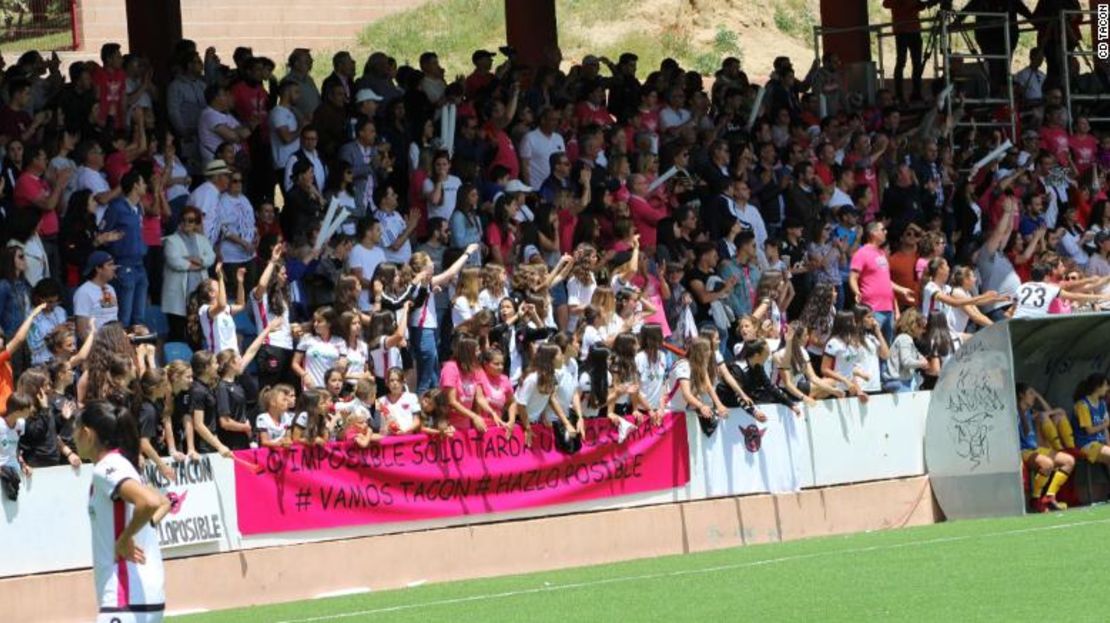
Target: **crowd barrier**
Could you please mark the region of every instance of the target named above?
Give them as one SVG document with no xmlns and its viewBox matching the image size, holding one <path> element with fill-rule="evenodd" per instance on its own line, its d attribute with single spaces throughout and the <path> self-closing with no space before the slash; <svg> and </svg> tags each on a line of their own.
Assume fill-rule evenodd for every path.
<svg viewBox="0 0 1110 623">
<path fill-rule="evenodd" d="M 571 458 L 553 451 L 539 435 L 536 450 L 525 458 L 507 443 L 484 440 L 492 450 L 465 447 L 479 440 L 442 441 L 408 440 L 403 447 L 360 452 L 314 451 L 306 466 L 303 450 L 284 455 L 302 462 L 279 464 L 264 451 L 246 451 L 240 457 L 260 467 L 256 470 L 213 454 L 176 467 L 179 482 L 172 485 L 148 469 L 147 475 L 174 501 L 174 510 L 159 528 L 165 557 L 172 558 L 467 525 L 764 493 L 788 493 L 813 488 L 925 474 L 922 444 L 929 393 L 874 396 L 866 406 L 855 399 L 823 401 L 799 418 L 781 406 L 762 406 L 770 421 L 758 424 L 742 411 L 733 411 L 707 439 L 692 415 L 674 415 L 664 427 L 636 432 L 623 444 L 617 444 L 605 422 L 593 422 L 582 451 Z M 91 560 L 86 504 L 91 476 L 89 465 L 76 472 L 67 466 L 36 470 L 16 502 L 0 502 L 0 577 L 86 568 Z M 392 482 L 393 510 L 371 505 L 368 484 Z M 386 452 L 422 462 L 391 473 L 381 463 Z M 306 486 L 312 509 L 297 510 L 298 494 Z M 335 511 L 340 489 L 345 491 L 341 510 Z M 321 509 L 324 491 L 328 491 L 328 511 Z M 484 492 L 477 493 L 483 477 L 489 476 Z M 426 483 L 422 493 L 416 496 L 416 482 Z M 495 466 L 501 473 L 481 471 Z"/>
</svg>

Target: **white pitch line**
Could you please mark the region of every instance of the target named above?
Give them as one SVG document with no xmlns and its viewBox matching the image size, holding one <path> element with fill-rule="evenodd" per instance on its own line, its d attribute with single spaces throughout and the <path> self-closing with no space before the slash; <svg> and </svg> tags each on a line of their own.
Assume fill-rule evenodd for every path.
<svg viewBox="0 0 1110 623">
<path fill-rule="evenodd" d="M 276 623 L 313 623 L 396 612 L 415 609 L 508 598 L 527 595 L 622 583 L 678 577 L 764 566 L 810 559 L 941 544 L 978 539 L 1008 536 L 1097 525 L 1110 523 L 1110 518 L 1083 522 L 1075 522 L 981 534 L 945 537 L 885 545 L 796 555 L 764 560 L 660 573 L 599 579 L 592 581 L 565 584 L 439 600 L 344 613 L 280 621 Z"/>
</svg>

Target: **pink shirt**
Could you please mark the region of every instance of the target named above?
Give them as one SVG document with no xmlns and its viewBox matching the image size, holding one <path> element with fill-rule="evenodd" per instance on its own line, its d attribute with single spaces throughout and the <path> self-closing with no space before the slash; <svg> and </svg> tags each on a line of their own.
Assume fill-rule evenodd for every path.
<svg viewBox="0 0 1110 623">
<path fill-rule="evenodd" d="M 874 312 L 894 312 L 894 294 L 890 272 L 888 259 L 881 249 L 871 244 L 866 244 L 858 249 L 851 259 L 850 270 L 859 274 L 858 279 L 861 301 L 871 307 Z"/>
<path fill-rule="evenodd" d="M 474 372 L 464 374 L 458 367 L 457 362 L 449 361 L 443 364 L 440 375 L 440 386 L 442 390 L 456 389 L 456 399 L 466 408 L 473 409 L 474 401 L 480 377 L 485 375 Z M 472 428 L 472 421 L 460 413 L 453 412 L 449 414 L 449 422 L 458 430 Z"/>
<path fill-rule="evenodd" d="M 50 186 L 45 179 L 29 172 L 24 172 L 18 178 L 15 185 L 13 198 L 14 206 L 18 208 L 39 209 L 32 204 L 36 200 L 48 198 L 51 192 Z M 59 220 L 55 210 L 43 212 L 38 228 L 38 233 L 44 237 L 57 235 L 59 231 Z"/>
<path fill-rule="evenodd" d="M 503 374 L 491 379 L 489 375 L 484 372 L 479 375 L 479 384 L 481 385 L 484 397 L 496 411 L 503 413 L 507 405 L 509 405 L 513 399 L 513 390 L 511 382 L 507 376 Z"/>
</svg>

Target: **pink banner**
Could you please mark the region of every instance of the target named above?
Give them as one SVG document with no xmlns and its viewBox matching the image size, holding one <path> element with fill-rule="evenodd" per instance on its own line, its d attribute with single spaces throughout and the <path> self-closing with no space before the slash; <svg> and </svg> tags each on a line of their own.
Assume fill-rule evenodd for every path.
<svg viewBox="0 0 1110 623">
<path fill-rule="evenodd" d="M 588 420 L 582 447 L 576 454 L 566 455 L 555 448 L 551 429 L 536 425 L 533 448 L 525 449 L 519 429 L 508 440 L 500 429 L 482 434 L 472 430 L 447 439 L 412 436 L 390 438 L 364 449 L 348 444 L 239 451 L 236 463 L 236 499 L 240 532 L 246 535 L 483 514 L 554 505 L 685 486 L 689 479 L 689 458 L 685 415 L 669 414 L 659 428 L 645 423 L 620 444 L 609 420 Z"/>
</svg>

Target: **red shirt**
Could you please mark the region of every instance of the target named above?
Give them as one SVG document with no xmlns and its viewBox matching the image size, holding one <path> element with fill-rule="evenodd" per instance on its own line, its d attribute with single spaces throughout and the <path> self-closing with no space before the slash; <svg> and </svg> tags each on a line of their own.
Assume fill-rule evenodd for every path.
<svg viewBox="0 0 1110 623">
<path fill-rule="evenodd" d="M 1095 161 L 1097 153 L 1097 140 L 1093 135 L 1088 134 L 1084 135 L 1071 135 L 1068 140 L 1070 149 L 1080 178 L 1087 173 L 1093 165 Z"/>
<path fill-rule="evenodd" d="M 879 210 L 879 194 L 878 178 L 875 171 L 873 162 L 871 165 L 860 170 L 856 170 L 854 174 L 856 184 L 870 186 L 872 193 L 872 199 L 871 204 L 867 207 L 864 222 L 872 220 Z M 856 161 L 859 157 L 849 153 L 845 158 L 843 166 L 854 167 Z"/>
<path fill-rule="evenodd" d="M 520 165 L 519 158 L 512 140 L 507 133 L 492 123 L 487 123 L 485 129 L 487 136 L 496 143 L 497 149 L 496 155 L 489 167 L 491 168 L 496 165 L 501 165 L 506 167 L 509 171 L 510 179 L 519 179 Z"/>
<path fill-rule="evenodd" d="M 21 110 L 15 110 L 5 105 L 0 111 L 0 134 L 8 136 L 10 138 L 17 138 L 21 140 L 24 132 L 30 127 L 33 122 L 33 118 L 28 112 Z"/>
<path fill-rule="evenodd" d="M 113 117 L 115 128 L 120 129 L 125 128 L 125 118 L 126 112 L 124 108 L 126 89 L 126 73 L 121 69 L 112 70 L 98 67 L 93 74 L 93 82 L 96 89 L 100 105 L 98 119 L 100 123 L 104 123 L 109 116 Z"/>
<path fill-rule="evenodd" d="M 13 202 L 16 208 L 40 209 L 32 202 L 49 196 L 52 188 L 45 179 L 25 170 L 18 178 L 14 190 Z M 59 222 L 56 210 L 44 211 L 38 227 L 38 233 L 43 237 L 56 235 L 59 231 Z"/>
<path fill-rule="evenodd" d="M 231 90 L 234 102 L 233 110 L 238 119 L 245 125 L 252 126 L 255 122 L 259 124 L 254 132 L 261 132 L 260 138 L 267 142 L 269 141 L 269 134 L 266 129 L 269 110 L 269 97 L 261 84 L 251 85 L 244 81 L 240 81 L 233 86 Z"/>
<path fill-rule="evenodd" d="M 603 127 L 607 127 L 613 125 L 613 118 L 604 106 L 596 106 L 584 101 L 577 104 L 575 108 L 575 116 L 578 121 L 580 128 L 591 123 L 595 123 Z"/>
<path fill-rule="evenodd" d="M 479 92 L 490 84 L 494 78 L 494 74 L 490 73 L 479 73 L 475 71 L 467 77 L 464 84 L 464 88 L 467 98 L 473 98 Z"/>
<path fill-rule="evenodd" d="M 508 267 L 515 263 L 515 258 L 512 253 L 515 242 L 515 238 L 511 229 L 507 229 L 503 232 L 501 227 L 496 223 L 491 222 L 487 225 L 485 238 L 489 246 L 499 248 L 503 263 Z"/>
<path fill-rule="evenodd" d="M 1054 155 L 1058 164 L 1064 166 L 1070 161 L 1069 138 L 1065 129 L 1058 127 L 1046 126 L 1041 128 L 1040 133 L 1040 139 L 1041 147 Z"/>
<path fill-rule="evenodd" d="M 657 239 L 657 225 L 660 220 L 667 216 L 667 211 L 664 207 L 654 205 L 646 199 L 634 195 L 629 197 L 628 203 L 633 223 L 640 238 L 641 245 L 647 249 L 655 248 Z"/>
</svg>

